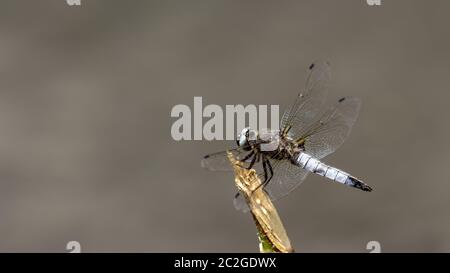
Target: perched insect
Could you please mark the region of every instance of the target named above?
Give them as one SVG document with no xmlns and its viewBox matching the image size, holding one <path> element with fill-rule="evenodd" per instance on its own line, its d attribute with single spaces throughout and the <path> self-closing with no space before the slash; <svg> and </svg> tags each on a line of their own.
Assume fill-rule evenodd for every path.
<svg viewBox="0 0 450 273">
<path fill-rule="evenodd" d="M 318 113 L 325 100 L 328 83 L 330 79 L 330 68 L 327 62 L 313 63 L 309 68 L 309 72 L 304 89 L 298 95 L 292 105 L 283 115 L 279 129 L 255 131 L 250 128 L 244 128 L 237 138 L 238 147 L 230 150 L 206 155 L 202 161 L 202 166 L 210 170 L 233 170 L 227 157 L 227 152 L 231 152 L 243 168 L 255 169 L 262 180 L 262 186 L 273 201 L 287 195 L 300 184 L 304 181 L 308 173 L 314 173 L 340 183 L 365 191 L 372 191 L 372 188 L 357 178 L 341 170 L 323 163 L 320 160 L 333 152 L 344 142 L 357 118 L 362 103 L 359 99 L 352 97 L 343 97 L 330 109 L 318 116 Z M 245 210 L 246 206 L 244 201 L 238 192 L 235 198 L 236 209 Z"/>
</svg>

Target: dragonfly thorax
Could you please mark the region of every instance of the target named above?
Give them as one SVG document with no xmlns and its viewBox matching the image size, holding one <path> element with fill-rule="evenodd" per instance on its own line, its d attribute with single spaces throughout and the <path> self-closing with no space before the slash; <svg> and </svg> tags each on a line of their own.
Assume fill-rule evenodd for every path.
<svg viewBox="0 0 450 273">
<path fill-rule="evenodd" d="M 238 146 L 248 151 L 252 150 L 274 156 L 273 159 L 286 159 L 296 153 L 299 148 L 293 140 L 289 135 L 280 133 L 283 131 L 277 130 L 263 129 L 259 131 L 246 127 L 241 132 L 238 136 L 237 141 Z"/>
</svg>

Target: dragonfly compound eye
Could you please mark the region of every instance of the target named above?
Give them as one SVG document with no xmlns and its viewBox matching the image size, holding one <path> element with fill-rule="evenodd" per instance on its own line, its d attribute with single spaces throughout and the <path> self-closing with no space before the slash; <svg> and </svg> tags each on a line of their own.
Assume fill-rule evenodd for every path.
<svg viewBox="0 0 450 273">
<path fill-rule="evenodd" d="M 238 136 L 238 145 L 242 147 L 243 146 L 247 145 L 248 141 L 247 140 L 248 138 L 249 128 L 244 128 Z"/>
</svg>

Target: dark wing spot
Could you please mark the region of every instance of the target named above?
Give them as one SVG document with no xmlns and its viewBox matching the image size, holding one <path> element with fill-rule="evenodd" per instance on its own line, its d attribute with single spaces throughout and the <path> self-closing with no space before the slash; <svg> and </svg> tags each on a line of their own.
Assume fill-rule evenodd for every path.
<svg viewBox="0 0 450 273">
<path fill-rule="evenodd" d="M 204 158 L 205 159 L 209 158 L 211 156 L 209 155 L 205 155 Z"/>
<path fill-rule="evenodd" d="M 310 71 L 311 70 L 315 67 L 315 65 L 313 62 L 309 67 Z"/>
<path fill-rule="evenodd" d="M 339 98 L 338 102 L 342 102 L 347 98 L 344 97 L 340 99 Z"/>
</svg>

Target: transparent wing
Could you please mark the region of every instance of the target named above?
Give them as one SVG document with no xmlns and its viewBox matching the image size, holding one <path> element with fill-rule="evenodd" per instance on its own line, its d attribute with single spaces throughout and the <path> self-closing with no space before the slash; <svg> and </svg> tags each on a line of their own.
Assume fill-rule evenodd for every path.
<svg viewBox="0 0 450 273">
<path fill-rule="evenodd" d="M 301 134 L 302 130 L 312 122 L 321 108 L 325 100 L 330 79 L 330 67 L 328 62 L 322 62 L 313 63 L 309 68 L 310 72 L 309 72 L 304 89 L 298 94 L 293 104 L 283 115 L 281 121 L 281 129 L 290 128 L 290 134 L 295 137 Z"/>
<path fill-rule="evenodd" d="M 245 150 L 241 148 L 235 148 L 237 149 L 233 149 L 225 151 L 218 152 L 204 156 L 204 157 L 201 161 L 201 165 L 202 167 L 212 171 L 233 171 L 233 168 L 228 158 L 227 152 L 231 152 L 233 155 L 237 160 L 241 160 L 245 159 L 246 155 L 251 152 Z"/>
<path fill-rule="evenodd" d="M 253 158 L 251 150 L 251 145 L 241 146 L 236 148 L 214 153 L 204 156 L 200 163 L 202 167 L 212 171 L 232 171 L 233 169 L 231 164 L 228 158 L 228 152 L 232 153 L 233 156 L 236 160 L 244 162 L 250 162 Z M 260 136 L 265 138 L 260 140 L 254 141 L 252 145 L 256 146 L 260 144 L 272 141 L 274 137 L 276 137 L 279 131 L 272 131 L 276 134 L 275 136 L 267 135 Z"/>
<path fill-rule="evenodd" d="M 266 186 L 264 186 L 264 189 L 267 193 L 272 201 L 277 200 L 287 195 L 303 182 L 308 175 L 308 171 L 305 170 L 294 165 L 288 160 L 282 160 L 282 161 L 270 159 L 271 164 L 274 172 L 274 176 Z M 242 195 L 238 193 L 234 199 L 234 205 L 236 209 L 241 211 L 245 213 L 249 211 L 248 205 Z M 260 169 L 260 164 L 254 169 L 257 170 L 258 177 L 262 180 L 264 179 L 264 173 Z"/>
<path fill-rule="evenodd" d="M 271 164 L 274 165 L 274 176 L 268 184 L 264 188 L 268 194 L 271 200 L 275 201 L 287 195 L 303 182 L 308 175 L 308 171 L 301 168 L 292 164 L 289 160 L 285 160 L 279 161 L 271 160 Z"/>
<path fill-rule="evenodd" d="M 361 105 L 361 100 L 353 97 L 344 97 L 339 100 L 338 103 L 322 115 L 321 118 L 312 124 L 305 130 L 304 134 L 300 139 L 305 139 L 305 151 L 316 158 L 321 159 L 337 150 L 342 144 L 348 136 L 358 116 Z"/>
<path fill-rule="evenodd" d="M 246 213 L 251 210 L 250 209 L 247 203 L 247 202 L 243 196 L 238 192 L 235 196 L 233 202 L 234 206 L 236 210 L 241 211 L 244 213 Z"/>
</svg>

